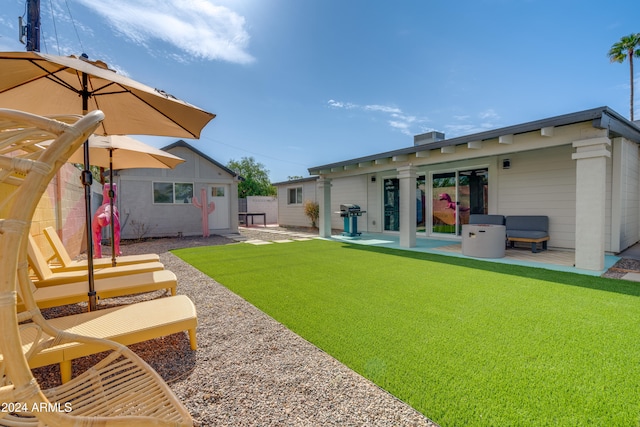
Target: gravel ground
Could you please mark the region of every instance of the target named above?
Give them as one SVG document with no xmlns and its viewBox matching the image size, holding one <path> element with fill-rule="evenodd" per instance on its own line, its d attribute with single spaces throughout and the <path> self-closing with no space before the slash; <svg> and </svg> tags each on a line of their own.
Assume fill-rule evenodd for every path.
<svg viewBox="0 0 640 427">
<path fill-rule="evenodd" d="M 212 236 L 208 238 L 166 238 L 131 244 L 123 244 L 122 249 L 125 254 L 157 252 L 166 267 L 178 276 L 178 294 L 185 294 L 194 301 L 198 314 L 198 350 L 191 352 L 186 332 L 130 346 L 165 379 L 190 412 L 197 426 L 437 426 L 433 422 L 283 326 L 193 267 L 185 263 L 168 251 L 174 248 L 237 243 L 230 238 Z M 34 370 L 42 388 L 47 388 L 57 384 L 59 373 L 57 365 Z M 163 291 L 135 296 L 109 299 L 99 302 L 102 308 L 165 296 Z M 45 311 L 46 316 L 53 317 L 83 311 L 87 305 L 79 304 Z M 285 238 L 251 229 L 241 231 L 244 238 L 270 240 Z M 74 360 L 74 375 L 93 365 L 100 355 Z"/>
<path fill-rule="evenodd" d="M 640 260 L 630 259 L 626 258 L 622 258 L 614 265 L 607 271 L 601 277 L 616 278 L 622 278 L 626 273 L 631 272 L 640 272 Z"/>
</svg>

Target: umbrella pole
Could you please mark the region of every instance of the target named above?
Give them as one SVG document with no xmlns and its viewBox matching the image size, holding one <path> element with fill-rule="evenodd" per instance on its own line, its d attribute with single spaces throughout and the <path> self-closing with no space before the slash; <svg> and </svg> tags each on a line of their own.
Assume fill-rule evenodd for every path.
<svg viewBox="0 0 640 427">
<path fill-rule="evenodd" d="M 87 251 L 88 273 L 89 290 L 88 294 L 89 300 L 89 310 L 93 312 L 96 308 L 96 294 L 94 286 L 93 251 L 93 245 L 91 221 L 91 193 L 92 175 L 88 165 L 89 159 L 89 145 L 88 140 L 84 144 L 84 155 L 85 169 L 82 173 L 82 182 L 84 187 L 85 199 L 85 209 L 87 241 Z"/>
<path fill-rule="evenodd" d="M 112 266 L 115 267 L 117 263 L 116 258 L 115 232 L 114 221 L 115 217 L 114 208 L 114 202 L 115 192 L 113 188 L 113 164 L 112 166 L 113 151 L 111 148 L 109 151 L 110 165 L 109 164 L 110 177 L 110 189 L 109 193 L 110 201 L 110 212 L 111 238 L 112 260 Z"/>
<path fill-rule="evenodd" d="M 91 193 L 92 175 L 90 170 L 89 147 L 88 139 L 84 144 L 84 170 L 82 173 L 82 182 L 84 187 L 85 199 L 85 204 L 87 252 L 88 274 L 89 291 L 88 293 L 89 303 L 88 307 L 90 311 L 96 311 L 97 302 L 94 279 L 93 258 L 93 245 L 91 219 Z M 86 73 L 82 73 L 82 78 L 83 87 L 82 96 L 82 106 L 84 115 L 88 114 L 88 77 Z"/>
</svg>

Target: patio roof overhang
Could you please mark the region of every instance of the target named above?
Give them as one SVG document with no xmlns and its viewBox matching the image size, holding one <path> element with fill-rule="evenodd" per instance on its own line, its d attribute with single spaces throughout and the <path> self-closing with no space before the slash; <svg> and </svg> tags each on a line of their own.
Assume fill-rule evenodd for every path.
<svg viewBox="0 0 640 427">
<path fill-rule="evenodd" d="M 554 127 L 565 126 L 590 121 L 593 127 L 599 129 L 608 129 L 610 137 L 624 137 L 640 145 L 640 126 L 628 120 L 607 106 L 596 108 L 506 127 L 454 138 L 422 144 L 418 143 L 423 135 L 414 135 L 414 140 L 417 144 L 409 147 L 329 164 L 312 167 L 308 169 L 309 175 L 323 175 L 352 168 L 386 163 L 390 161 L 405 161 L 410 154 L 419 157 L 428 157 L 431 150 L 444 150 L 463 144 L 473 148 L 480 148 L 482 141 L 497 139 L 508 144 L 513 136 L 534 131 L 551 132 Z"/>
</svg>

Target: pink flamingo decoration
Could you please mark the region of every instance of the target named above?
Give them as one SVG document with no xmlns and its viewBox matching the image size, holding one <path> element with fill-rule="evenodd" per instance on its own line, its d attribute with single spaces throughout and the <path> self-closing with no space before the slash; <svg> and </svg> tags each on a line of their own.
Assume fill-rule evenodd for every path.
<svg viewBox="0 0 640 427">
<path fill-rule="evenodd" d="M 447 201 L 446 208 L 451 209 L 455 211 L 456 209 L 456 203 L 452 201 L 452 200 L 449 194 L 447 193 L 443 193 L 439 195 L 439 200 L 442 201 Z"/>
<path fill-rule="evenodd" d="M 101 246 L 102 234 L 102 228 L 105 227 L 111 223 L 111 203 L 109 193 L 110 188 L 111 190 L 111 184 L 108 183 L 103 185 L 103 203 L 98 209 L 94 215 L 92 223 L 92 229 L 94 248 L 94 258 L 101 258 L 102 256 Z M 120 248 L 120 228 L 119 213 L 114 204 L 113 209 L 113 223 L 114 235 L 113 250 L 116 255 L 122 255 Z M 113 184 L 113 192 L 114 196 L 113 203 L 115 203 L 116 195 L 116 184 Z"/>
<path fill-rule="evenodd" d="M 451 196 L 447 193 L 441 193 L 439 196 L 439 200 L 443 202 L 443 200 L 447 202 L 445 208 L 453 210 L 454 219 L 454 223 L 455 223 L 455 219 L 457 203 L 452 201 Z M 470 208 L 468 207 L 458 207 L 458 211 L 461 212 L 465 212 L 470 210 Z"/>
<path fill-rule="evenodd" d="M 197 208 L 201 209 L 202 219 L 202 225 L 203 237 L 209 237 L 210 233 L 209 234 L 208 216 L 215 210 L 215 206 L 214 202 L 210 202 L 207 206 L 206 202 L 207 196 L 205 188 L 201 188 L 201 202 L 198 201 L 197 197 L 194 196 L 192 199 L 192 204 Z"/>
</svg>

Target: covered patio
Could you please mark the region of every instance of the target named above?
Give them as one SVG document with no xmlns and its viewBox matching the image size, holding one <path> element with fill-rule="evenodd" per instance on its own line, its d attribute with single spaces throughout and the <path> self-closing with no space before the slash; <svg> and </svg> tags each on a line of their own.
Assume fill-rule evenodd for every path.
<svg viewBox="0 0 640 427">
<path fill-rule="evenodd" d="M 621 258 L 618 256 L 605 254 L 604 270 L 591 270 L 575 268 L 575 252 L 571 250 L 549 248 L 548 250 L 536 253 L 532 253 L 528 245 L 506 249 L 504 258 L 478 258 L 462 255 L 462 246 L 460 241 L 425 238 L 416 238 L 415 246 L 408 248 L 400 245 L 400 235 L 381 233 L 362 233 L 362 235 L 356 238 L 333 234 L 330 239 L 354 244 L 375 246 L 396 249 L 429 253 L 474 259 L 483 261 L 517 265 L 596 276 L 601 275 L 614 265 Z"/>
</svg>

